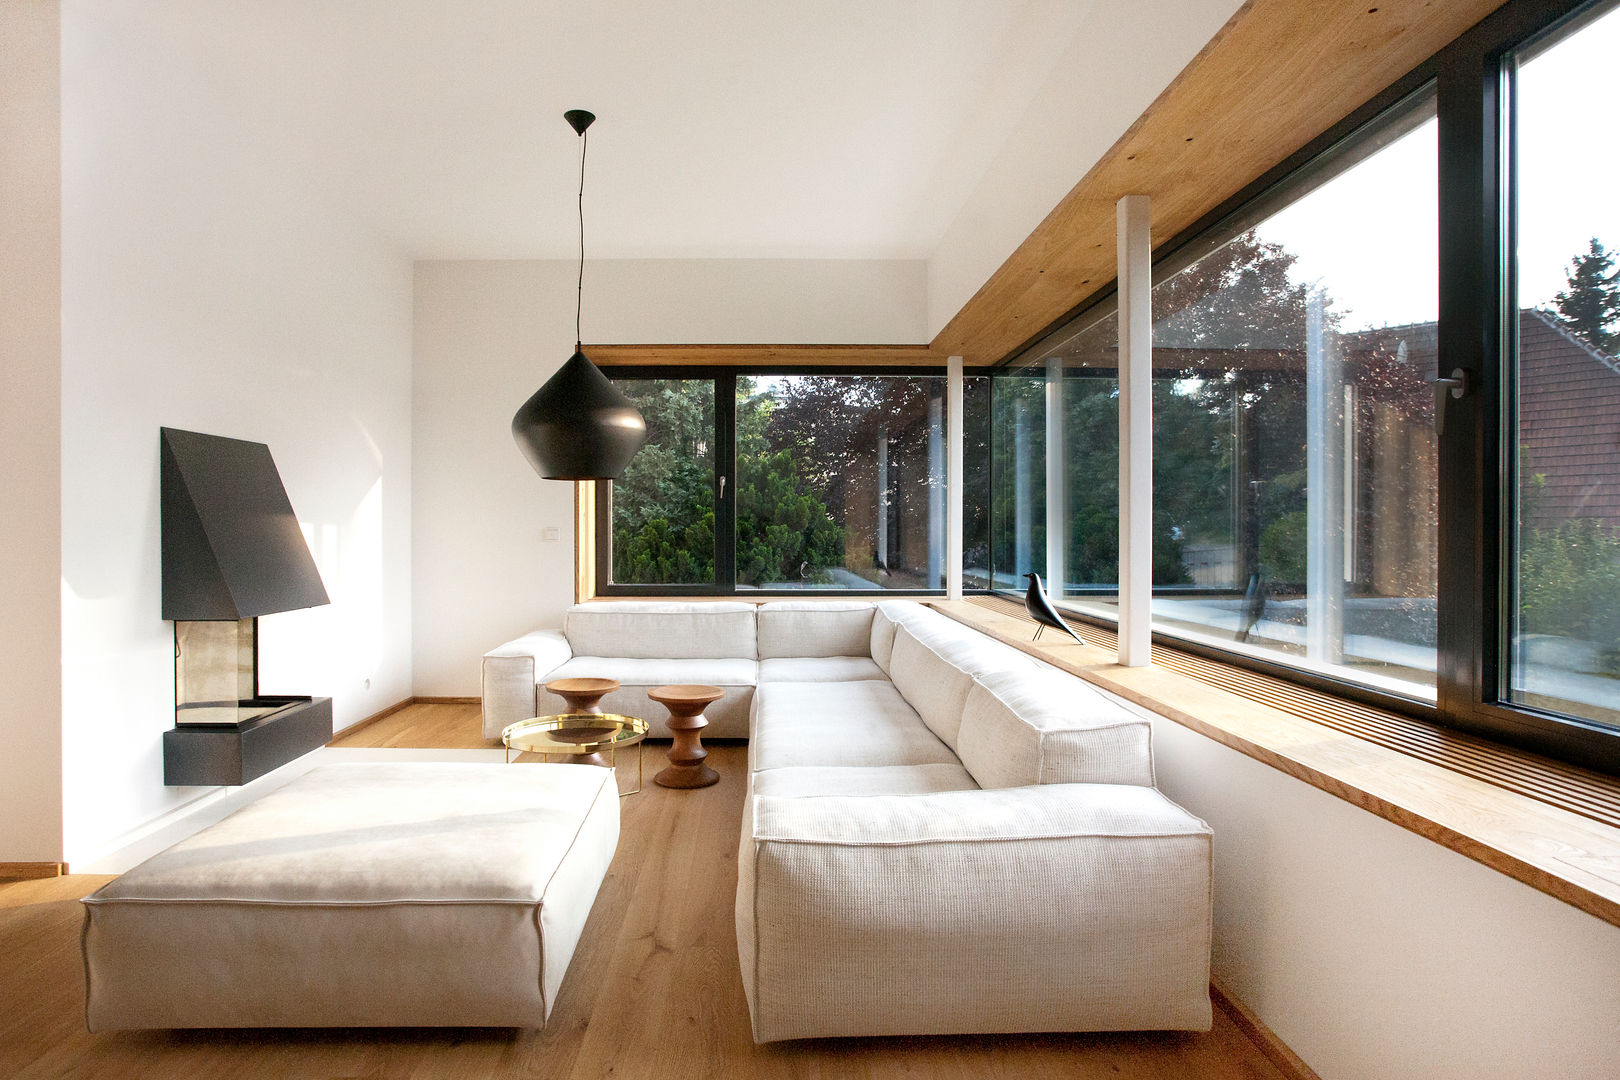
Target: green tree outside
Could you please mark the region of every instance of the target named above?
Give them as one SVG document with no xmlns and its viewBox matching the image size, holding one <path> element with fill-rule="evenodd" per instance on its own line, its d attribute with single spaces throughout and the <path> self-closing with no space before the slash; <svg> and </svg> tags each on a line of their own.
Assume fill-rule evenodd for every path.
<svg viewBox="0 0 1620 1080">
<path fill-rule="evenodd" d="M 1615 256 L 1594 236 L 1586 252 L 1575 256 L 1570 265 L 1566 289 L 1556 294 L 1553 304 L 1557 317 L 1570 332 L 1606 354 L 1612 354 L 1620 337 L 1614 330 L 1620 320 L 1620 282 L 1615 265 Z"/>
</svg>

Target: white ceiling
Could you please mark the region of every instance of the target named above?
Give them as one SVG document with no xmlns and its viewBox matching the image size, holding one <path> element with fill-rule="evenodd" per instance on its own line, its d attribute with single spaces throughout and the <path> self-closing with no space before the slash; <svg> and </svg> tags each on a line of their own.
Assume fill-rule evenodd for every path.
<svg viewBox="0 0 1620 1080">
<path fill-rule="evenodd" d="M 587 239 L 593 258 L 927 258 L 1071 40 L 1096 0 L 549 0 L 255 0 L 142 0 L 119 11 L 123 32 L 187 69 L 230 115 L 377 232 L 415 258 L 572 258 L 578 141 L 560 114 L 572 106 L 594 110 L 586 188 Z"/>
</svg>

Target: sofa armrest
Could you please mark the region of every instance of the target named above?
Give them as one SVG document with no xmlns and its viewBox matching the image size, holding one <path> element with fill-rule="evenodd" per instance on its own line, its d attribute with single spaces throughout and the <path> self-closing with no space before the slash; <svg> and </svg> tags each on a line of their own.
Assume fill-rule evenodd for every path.
<svg viewBox="0 0 1620 1080">
<path fill-rule="evenodd" d="M 1207 990 L 1211 924 L 1211 835 L 1209 827 L 1150 788 L 1131 785 L 1052 784 L 1031 787 L 894 796 L 756 797 L 741 840 L 737 915 L 739 954 L 757 1042 L 820 1036 L 1059 1030 L 1207 1029 L 1211 1021 Z"/>
<path fill-rule="evenodd" d="M 561 630 L 548 629 L 534 631 L 485 653 L 482 666 L 482 730 L 485 738 L 498 738 L 506 726 L 535 715 L 536 685 L 544 675 L 565 663 L 572 657 L 572 648 Z"/>
</svg>

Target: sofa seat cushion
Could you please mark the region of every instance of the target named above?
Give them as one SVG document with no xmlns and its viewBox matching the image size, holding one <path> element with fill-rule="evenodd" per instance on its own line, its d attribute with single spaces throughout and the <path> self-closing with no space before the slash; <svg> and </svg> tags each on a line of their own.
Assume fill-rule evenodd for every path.
<svg viewBox="0 0 1620 1080">
<path fill-rule="evenodd" d="M 776 601 L 761 605 L 758 610 L 758 646 L 760 658 L 866 656 L 870 654 L 870 645 L 873 605 L 863 601 Z"/>
<path fill-rule="evenodd" d="M 959 763 L 955 755 L 928 728 L 894 687 L 886 681 L 869 680 L 838 683 L 766 683 L 759 686 L 750 757 L 751 768 L 760 770 L 800 766 L 891 766 Z"/>
<path fill-rule="evenodd" d="M 574 655 L 686 659 L 742 658 L 752 661 L 757 657 L 756 615 L 754 605 L 740 602 L 625 602 L 584 603 L 567 609 L 563 628 Z"/>
<path fill-rule="evenodd" d="M 88 1021 L 92 1030 L 187 1027 L 373 1026 L 542 1026 L 618 842 L 620 801 L 610 771 L 590 766 L 412 762 L 321 766 L 154 857 L 86 898 L 85 952 Z"/>
<path fill-rule="evenodd" d="M 535 688 L 536 715 L 555 713 L 563 707 L 562 698 L 544 691 L 544 683 L 560 678 L 597 677 L 617 679 L 622 686 L 603 698 L 599 704 L 603 711 L 639 717 L 648 720 L 650 738 L 671 738 L 666 707 L 646 697 L 648 691 L 665 684 L 698 684 L 719 686 L 725 695 L 705 708 L 704 715 L 710 725 L 704 732 L 704 737 L 727 738 L 746 738 L 758 664 L 750 659 L 654 659 L 590 656 L 577 656 L 540 678 Z"/>
<path fill-rule="evenodd" d="M 949 791 L 972 790 L 978 786 L 965 768 L 954 764 L 927 764 L 923 765 L 892 766 L 796 767 L 773 769 L 752 774 L 752 792 L 759 796 L 796 797 L 927 794 Z"/>
<path fill-rule="evenodd" d="M 867 680 L 886 680 L 883 672 L 871 658 L 864 656 L 808 656 L 804 657 L 775 657 L 762 660 L 759 665 L 759 682 L 843 682 Z"/>
<path fill-rule="evenodd" d="M 1027 671 L 1009 671 L 982 675 L 969 693 L 958 737 L 957 749 L 962 761 L 982 787 L 999 788 L 1056 783 L 1090 783 L 1153 786 L 1150 723 L 1080 678 L 1043 665 Z"/>
</svg>

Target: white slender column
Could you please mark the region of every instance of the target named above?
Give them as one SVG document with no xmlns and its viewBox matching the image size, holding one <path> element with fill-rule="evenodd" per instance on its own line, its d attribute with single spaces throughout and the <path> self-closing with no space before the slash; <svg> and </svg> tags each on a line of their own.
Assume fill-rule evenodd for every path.
<svg viewBox="0 0 1620 1080">
<path fill-rule="evenodd" d="M 940 587 L 945 575 L 946 537 L 947 469 L 945 440 L 945 402 L 943 398 L 930 396 L 927 407 L 928 425 L 928 470 L 927 571 L 928 588 Z"/>
<path fill-rule="evenodd" d="M 1125 666 L 1145 666 L 1151 662 L 1152 526 L 1152 336 L 1150 202 L 1147 196 L 1131 195 L 1117 203 L 1119 412 L 1119 663 Z"/>
<path fill-rule="evenodd" d="M 1068 524 L 1065 472 L 1067 461 L 1064 438 L 1063 379 L 1063 360 L 1056 357 L 1047 360 L 1045 393 L 1046 513 L 1046 581 L 1048 595 L 1059 600 L 1064 594 L 1066 578 L 1065 554 Z"/>
<path fill-rule="evenodd" d="M 880 423 L 877 433 L 876 458 L 876 566 L 880 569 L 887 569 L 888 549 L 889 486 L 888 465 L 888 439 L 887 426 Z"/>
<path fill-rule="evenodd" d="M 963 595 L 965 506 L 964 445 L 964 388 L 963 357 L 953 356 L 947 361 L 947 433 L 948 457 L 946 515 L 946 591 L 948 600 L 961 600 Z"/>
<path fill-rule="evenodd" d="M 1327 327 L 1324 296 L 1314 291 L 1307 302 L 1306 350 L 1307 372 L 1307 401 L 1306 658 L 1325 663 L 1339 663 L 1343 661 L 1344 525 L 1343 399 L 1341 362 Z"/>
<path fill-rule="evenodd" d="M 1028 401 L 1021 393 L 1014 403 L 1014 473 L 1015 479 L 1014 530 L 1015 576 L 1037 570 L 1033 560 L 1032 469 L 1030 448 L 1031 424 Z"/>
</svg>

